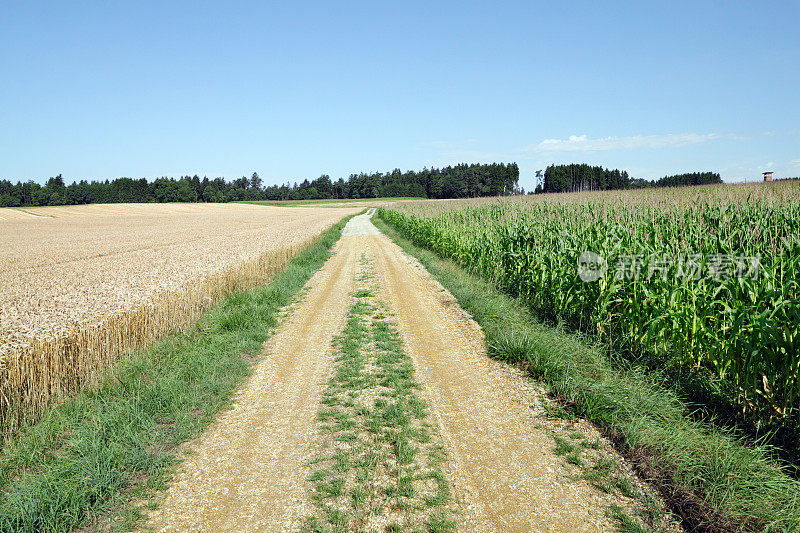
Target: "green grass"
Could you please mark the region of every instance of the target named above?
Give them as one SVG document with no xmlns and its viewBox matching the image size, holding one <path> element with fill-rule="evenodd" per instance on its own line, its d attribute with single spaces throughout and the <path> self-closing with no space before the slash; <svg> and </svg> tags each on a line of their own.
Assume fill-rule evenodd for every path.
<svg viewBox="0 0 800 533">
<path fill-rule="evenodd" d="M 571 478 L 575 480 L 582 480 L 604 493 L 612 493 L 616 491 L 624 497 L 632 499 L 631 505 L 636 513 L 634 517 L 629 516 L 618 505 L 612 505 L 607 508 L 607 512 L 617 523 L 618 531 L 661 531 L 666 529 L 667 521 L 674 522 L 672 515 L 664 512 L 659 499 L 654 496 L 656 492 L 651 486 L 642 491 L 638 490 L 624 472 L 619 467 L 618 459 L 601 452 L 602 444 L 599 439 L 590 440 L 580 431 L 575 430 L 566 435 L 562 432 L 553 431 L 552 436 L 555 443 L 555 453 L 563 457 L 564 463 L 571 466 L 573 472 L 577 471 L 577 475 Z"/>
<path fill-rule="evenodd" d="M 653 533 L 654 530 L 643 525 L 633 519 L 619 506 L 612 506 L 607 513 L 618 523 L 618 530 L 621 533 Z"/>
<path fill-rule="evenodd" d="M 727 432 L 691 418 L 689 410 L 671 391 L 663 387 L 659 377 L 631 368 L 621 368 L 617 361 L 610 358 L 602 347 L 589 344 L 583 338 L 537 322 L 526 306 L 480 278 L 431 252 L 413 244 L 376 216 L 374 222 L 409 253 L 417 257 L 432 275 L 442 283 L 483 328 L 491 356 L 520 365 L 548 385 L 552 393 L 567 409 L 597 425 L 618 442 L 619 449 L 633 459 L 643 475 L 648 476 L 690 527 L 709 517 L 720 524 L 733 524 L 752 531 L 793 531 L 800 528 L 800 482 L 788 475 L 786 468 L 776 463 L 768 447 L 742 442 Z M 698 497 L 700 505 L 684 505 L 688 496 Z"/>
<path fill-rule="evenodd" d="M 557 455 L 566 455 L 571 453 L 575 450 L 575 446 L 564 438 L 556 436 L 555 438 L 556 444 L 555 450 L 554 450 Z"/>
<path fill-rule="evenodd" d="M 371 290 L 367 289 L 359 289 L 361 290 L 357 290 L 354 294 L 354 297 L 359 298 L 368 298 L 372 296 L 373 296 Z"/>
<path fill-rule="evenodd" d="M 315 515 L 305 518 L 305 531 L 360 531 L 377 514 L 380 520 L 390 522 L 389 530 L 454 531 L 455 525 L 447 506 L 450 502 L 449 486 L 439 466 L 444 457 L 442 448 L 432 441 L 433 431 L 426 422 L 425 405 L 416 397 L 417 384 L 413 378 L 413 367 L 394 325 L 387 321 L 384 305 L 374 299 L 374 288 L 364 284 L 352 294 L 353 299 L 342 334 L 334 339 L 335 363 L 333 374 L 324 392 L 318 417 L 323 441 L 321 454 L 311 462 L 315 469 L 309 479 L 312 485 L 312 500 L 316 507 Z M 362 255 L 360 262 L 362 271 L 369 272 L 370 260 Z M 361 276 L 366 284 L 372 276 Z"/>
<path fill-rule="evenodd" d="M 366 203 L 364 204 L 390 202 L 402 200 L 421 200 L 424 198 L 410 197 L 381 197 L 379 198 L 338 199 L 320 199 L 298 200 L 275 200 L 253 201 L 242 201 L 236 203 L 242 203 L 258 205 L 277 206 L 306 206 L 310 205 L 323 206 L 329 205 L 333 206 L 344 203 Z"/>
<path fill-rule="evenodd" d="M 129 502 L 135 497 L 145 497 L 164 487 L 176 458 L 176 446 L 202 432 L 218 411 L 228 405 L 235 386 L 248 374 L 250 363 L 276 325 L 280 309 L 289 303 L 317 269 L 326 261 L 347 219 L 327 230 L 317 242 L 304 250 L 268 285 L 230 296 L 198 322 L 190 333 L 173 335 L 132 355 L 106 375 L 97 388 L 74 395 L 44 415 L 40 423 L 23 429 L 18 436 L 3 445 L 0 466 L 0 531 L 60 531 L 111 523 L 132 528 L 140 514 Z"/>
</svg>

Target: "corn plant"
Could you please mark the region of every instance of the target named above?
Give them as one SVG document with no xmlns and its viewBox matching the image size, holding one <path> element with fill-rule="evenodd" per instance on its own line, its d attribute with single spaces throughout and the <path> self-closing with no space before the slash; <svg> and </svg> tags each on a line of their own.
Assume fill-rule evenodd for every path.
<svg viewBox="0 0 800 533">
<path fill-rule="evenodd" d="M 770 424 L 797 423 L 800 390 L 800 182 L 768 184 L 559 195 L 440 203 L 414 203 L 383 210 L 381 215 L 411 239 L 489 279 L 526 302 L 540 318 L 592 334 L 631 354 L 646 354 L 651 359 L 714 379 L 732 405 L 752 419 Z M 588 250 L 607 260 L 608 270 L 600 279 L 586 282 L 578 274 L 578 258 Z"/>
</svg>

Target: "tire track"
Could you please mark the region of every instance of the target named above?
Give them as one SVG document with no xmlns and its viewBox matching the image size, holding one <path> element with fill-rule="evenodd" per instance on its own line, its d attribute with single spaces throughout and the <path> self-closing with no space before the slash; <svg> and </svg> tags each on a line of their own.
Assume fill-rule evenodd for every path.
<svg viewBox="0 0 800 533">
<path fill-rule="evenodd" d="M 296 526 L 305 511 L 308 448 L 307 440 L 314 428 L 315 417 L 327 373 L 331 363 L 331 340 L 342 330 L 357 267 L 356 244 L 353 239 L 342 239 L 337 245 L 333 256 L 311 279 L 305 296 L 266 344 L 261 360 L 256 364 L 251 376 L 236 395 L 232 408 L 220 416 L 205 433 L 190 446 L 190 455 L 180 467 L 158 510 L 151 513 L 149 527 L 156 531 L 278 531 Z"/>
<path fill-rule="evenodd" d="M 517 371 L 487 357 L 483 331 L 458 304 L 454 297 L 432 278 L 423 267 L 383 234 L 370 237 L 370 252 L 376 257 L 375 269 L 409 353 L 413 359 L 419 382 L 428 390 L 426 400 L 437 423 L 449 458 L 445 471 L 461 509 L 459 531 L 592 531 L 614 530 L 614 526 L 606 515 L 607 497 L 585 483 L 566 478 L 561 457 L 555 455 L 553 437 L 540 427 L 542 410 L 539 393 L 532 382 Z"/>
</svg>

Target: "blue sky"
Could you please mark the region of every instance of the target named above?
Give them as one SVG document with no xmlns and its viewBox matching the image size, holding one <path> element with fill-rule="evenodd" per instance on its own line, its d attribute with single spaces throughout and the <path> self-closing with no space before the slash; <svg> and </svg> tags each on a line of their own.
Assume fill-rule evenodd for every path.
<svg viewBox="0 0 800 533">
<path fill-rule="evenodd" d="M 422 168 L 460 162 L 518 161 L 523 187 L 532 187 L 534 171 L 552 163 L 584 162 L 628 170 L 633 176 L 650 178 L 693 170 L 718 170 L 727 182 L 758 178 L 763 170 L 774 170 L 777 177 L 800 176 L 800 2 L 423 2 L 57 2 L 4 1 L 0 14 L 0 178 L 41 181 L 61 172 L 66 180 L 194 174 L 234 178 L 257 171 L 268 184 L 328 175 L 336 178 L 360 171 Z"/>
</svg>

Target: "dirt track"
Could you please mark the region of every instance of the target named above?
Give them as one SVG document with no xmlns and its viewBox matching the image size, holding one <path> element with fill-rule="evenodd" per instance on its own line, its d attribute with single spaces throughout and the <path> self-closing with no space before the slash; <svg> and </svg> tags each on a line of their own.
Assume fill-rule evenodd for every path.
<svg viewBox="0 0 800 533">
<path fill-rule="evenodd" d="M 341 331 L 355 282 L 360 255 L 372 259 L 381 298 L 388 304 L 414 365 L 432 423 L 437 426 L 449 460 L 444 465 L 458 509 L 459 531 L 597 531 L 614 529 L 605 511 L 612 497 L 565 473 L 563 458 L 555 454 L 553 436 L 542 426 L 540 390 L 520 373 L 488 358 L 480 328 L 424 269 L 377 230 L 364 214 L 350 221 L 332 257 L 309 283 L 307 292 L 268 342 L 251 378 L 240 389 L 232 409 L 221 415 L 211 428 L 189 447 L 191 451 L 157 511 L 151 512 L 148 526 L 157 531 L 266 531 L 297 530 L 309 508 L 308 462 L 311 457 L 316 412 L 332 364 L 331 339 Z"/>
</svg>

